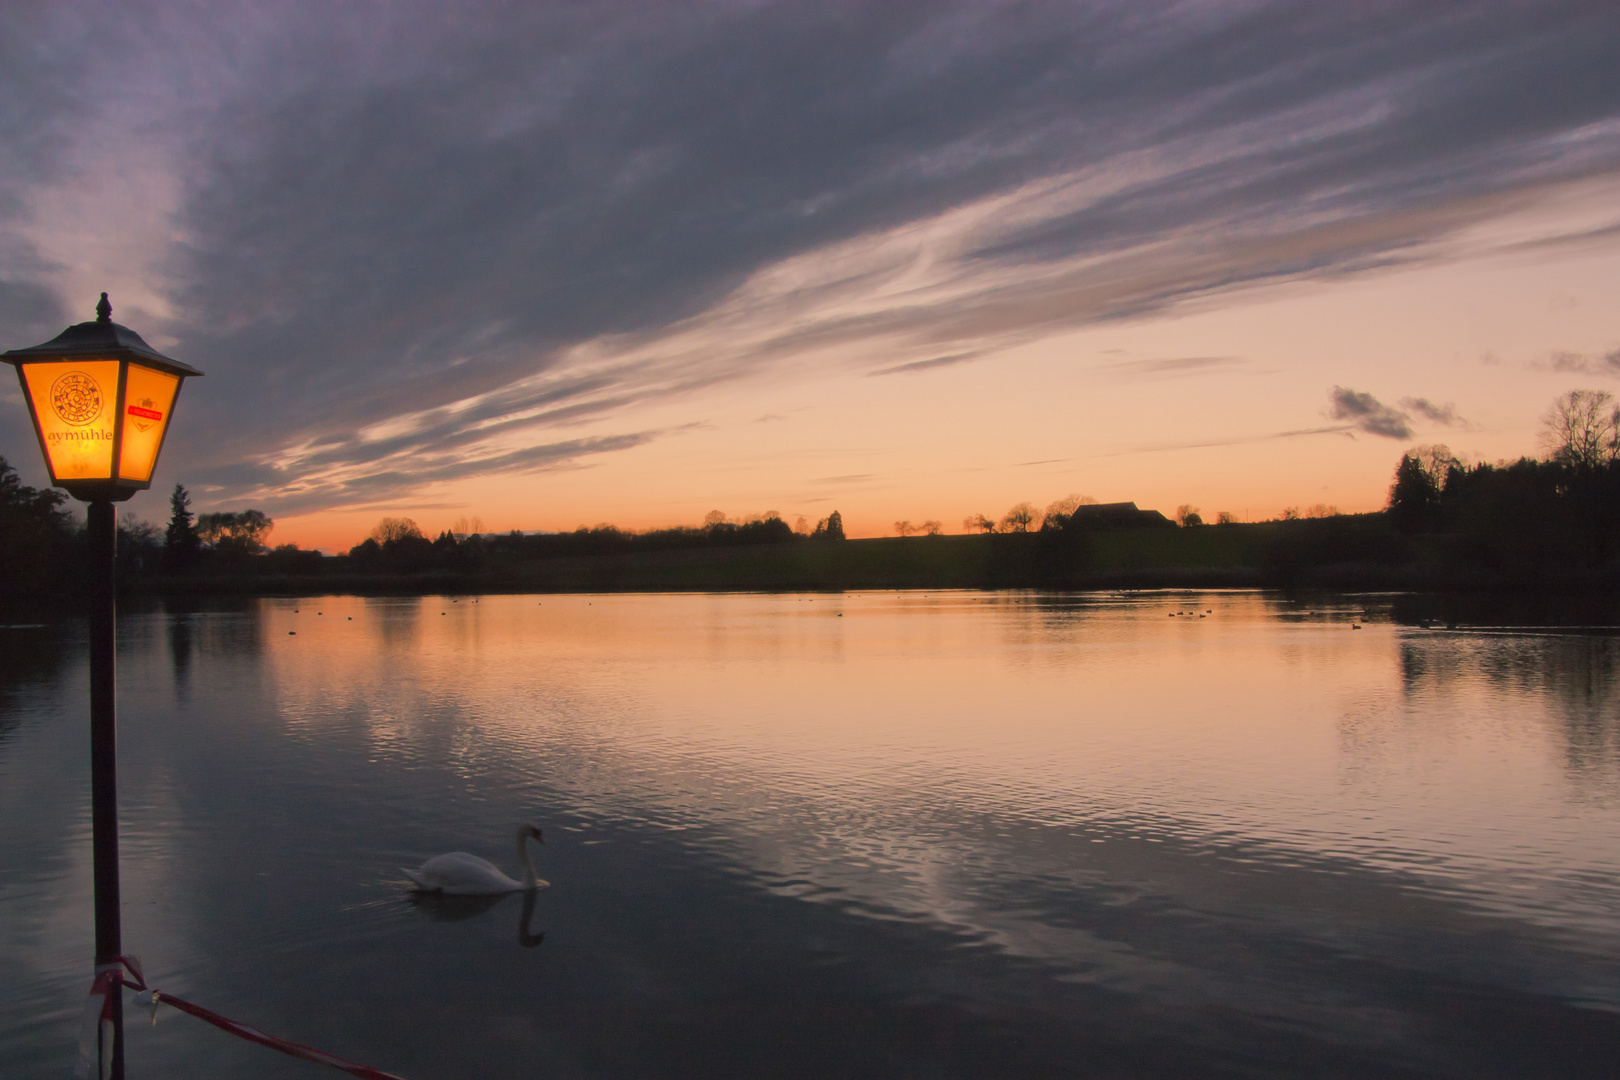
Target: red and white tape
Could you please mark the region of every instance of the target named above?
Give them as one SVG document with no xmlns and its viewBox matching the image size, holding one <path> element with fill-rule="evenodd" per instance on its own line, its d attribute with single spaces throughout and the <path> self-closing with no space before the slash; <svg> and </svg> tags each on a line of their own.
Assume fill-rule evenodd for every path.
<svg viewBox="0 0 1620 1080">
<path fill-rule="evenodd" d="M 398 1076 L 268 1034 L 173 995 L 146 986 L 137 957 L 121 956 L 117 962 L 98 966 L 86 1008 L 86 1025 L 81 1040 L 77 1076 L 105 1078 L 110 1074 L 114 1034 L 111 995 L 124 985 L 140 991 L 135 1003 L 150 1006 L 155 1011 L 158 1005 L 166 1005 L 187 1013 L 237 1036 L 300 1059 L 332 1067 L 364 1080 L 402 1080 Z"/>
</svg>

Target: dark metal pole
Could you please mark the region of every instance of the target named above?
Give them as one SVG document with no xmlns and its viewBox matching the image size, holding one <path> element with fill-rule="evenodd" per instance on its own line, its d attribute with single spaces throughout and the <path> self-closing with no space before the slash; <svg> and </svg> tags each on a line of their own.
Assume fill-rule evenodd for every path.
<svg viewBox="0 0 1620 1080">
<path fill-rule="evenodd" d="M 88 541 L 90 561 L 90 641 L 93 862 L 95 918 L 95 950 L 97 967 L 115 962 L 121 954 L 120 901 L 117 826 L 115 671 L 115 566 L 116 530 L 114 506 L 110 501 L 93 501 L 88 504 Z M 122 992 L 117 986 L 109 996 L 113 1020 L 112 1080 L 124 1080 Z"/>
</svg>

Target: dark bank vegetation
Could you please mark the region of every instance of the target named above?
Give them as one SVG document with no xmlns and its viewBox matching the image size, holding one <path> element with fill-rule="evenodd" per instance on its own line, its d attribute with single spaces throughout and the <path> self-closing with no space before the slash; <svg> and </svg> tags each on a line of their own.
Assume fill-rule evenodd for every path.
<svg viewBox="0 0 1620 1080">
<path fill-rule="evenodd" d="M 1211 525 L 1191 503 L 1177 507 L 1173 520 L 1156 511 L 1069 495 L 1043 509 L 1021 502 L 997 519 L 980 513 L 963 521 L 967 535 L 946 536 L 939 521 L 896 521 L 894 538 L 848 540 L 837 511 L 812 527 L 802 518 L 792 527 L 773 512 L 734 522 L 716 510 L 700 525 L 632 532 L 606 524 L 560 533 L 444 531 L 430 538 L 410 518 L 383 518 L 365 541 L 337 557 L 267 542 L 275 523 L 258 510 L 193 515 L 185 488 L 175 486 L 166 529 L 123 518 L 120 525 L 120 581 L 127 590 L 172 593 L 611 591 L 897 588 L 1084 588 L 1257 586 L 1471 591 L 1620 593 L 1620 407 L 1604 392 L 1574 391 L 1558 400 L 1543 422 L 1543 456 L 1493 463 L 1467 463 L 1442 446 L 1415 447 L 1396 463 L 1385 511 L 1342 515 L 1329 505 L 1286 511 L 1279 520 L 1243 524 L 1221 511 Z M 79 579 L 82 537 L 61 493 L 29 488 L 0 460 L 0 544 L 6 554 L 0 596 L 72 593 Z"/>
</svg>

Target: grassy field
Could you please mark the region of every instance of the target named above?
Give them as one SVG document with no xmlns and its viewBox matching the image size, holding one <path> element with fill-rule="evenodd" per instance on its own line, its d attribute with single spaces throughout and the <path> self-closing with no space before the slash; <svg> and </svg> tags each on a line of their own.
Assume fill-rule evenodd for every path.
<svg viewBox="0 0 1620 1080">
<path fill-rule="evenodd" d="M 1405 535 L 1380 513 L 1319 519 L 1180 528 L 1103 529 L 1062 533 L 885 538 L 698 547 L 588 555 L 547 556 L 494 547 L 475 569 L 399 572 L 369 570 L 344 557 L 318 559 L 297 573 L 279 572 L 268 557 L 178 575 L 121 573 L 120 584 L 130 594 L 178 595 L 465 594 L 509 592 L 818 591 L 885 589 L 1102 589 L 1266 587 L 1302 589 L 1433 591 L 1484 596 L 1514 593 L 1620 595 L 1620 565 L 1590 566 L 1574 554 L 1559 558 L 1482 558 L 1464 535 Z"/>
<path fill-rule="evenodd" d="M 495 560 L 474 573 L 361 574 L 334 559 L 318 573 L 293 575 L 208 575 L 154 580 L 149 587 L 163 592 L 530 592 L 816 590 L 892 588 L 974 588 L 1252 585 L 1265 583 L 1269 555 L 1277 549 L 1277 529 L 1275 523 L 1180 529 L 1156 528 L 1097 531 L 1077 541 L 1037 535 L 978 535 L 860 539 L 826 543 L 809 542 L 503 561 Z"/>
</svg>

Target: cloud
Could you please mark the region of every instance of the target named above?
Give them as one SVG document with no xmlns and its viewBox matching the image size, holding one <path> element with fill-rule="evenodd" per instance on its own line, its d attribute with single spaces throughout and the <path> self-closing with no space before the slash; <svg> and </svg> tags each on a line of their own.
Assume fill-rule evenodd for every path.
<svg viewBox="0 0 1620 1080">
<path fill-rule="evenodd" d="M 1603 354 L 1586 354 L 1563 350 L 1555 350 L 1543 359 L 1533 361 L 1529 366 L 1536 369 L 1558 372 L 1611 377 L 1620 376 L 1620 348 Z"/>
<path fill-rule="evenodd" d="M 1453 426 L 1468 430 L 1472 430 L 1472 425 L 1464 418 L 1457 415 L 1454 404 L 1449 402 L 1441 405 L 1420 397 L 1404 397 L 1401 401 L 1402 406 L 1432 422 L 1445 426 Z"/>
<path fill-rule="evenodd" d="M 984 353 L 975 351 L 958 353 L 910 362 L 869 372 L 868 376 L 878 376 L 902 373 L 915 373 L 964 362 L 982 355 Z"/>
<path fill-rule="evenodd" d="M 1327 413 L 1330 418 L 1350 421 L 1356 429 L 1378 436 L 1401 440 L 1410 439 L 1413 434 L 1409 415 L 1382 403 L 1370 394 L 1335 385 L 1330 395 L 1331 405 Z"/>
<path fill-rule="evenodd" d="M 10 5 L 0 18 L 0 311 L 21 313 L 5 332 L 40 341 L 64 322 L 58 241 L 74 229 L 71 203 L 43 199 L 67 178 L 106 173 L 143 145 L 172 171 L 173 206 L 154 205 L 153 289 L 170 314 L 136 328 L 210 374 L 191 386 L 165 462 L 218 482 L 211 498 L 347 499 L 356 491 L 508 469 L 563 445 L 636 446 L 634 410 L 654 402 L 692 402 L 729 381 L 843 368 L 876 374 L 922 373 L 1072 328 L 1215 302 L 1239 290 L 1439 258 L 1438 242 L 1568 182 L 1620 171 L 1620 14 L 1588 3 L 1374 7 L 1284 0 L 1218 5 L 988 5 L 970 0 L 676 6 L 618 2 L 445 7 L 420 0 L 365 8 L 284 4 L 199 8 L 176 1 L 77 17 L 52 5 Z M 1133 369 L 1163 376 L 1215 368 L 1194 366 Z"/>
<path fill-rule="evenodd" d="M 584 438 L 530 445 L 499 453 L 382 455 L 357 466 L 343 457 L 323 468 L 282 468 L 261 463 L 230 463 L 193 470 L 195 489 L 222 502 L 244 498 L 231 493 L 249 491 L 256 506 L 276 514 L 291 515 L 326 508 L 364 506 L 408 496 L 423 485 L 471 476 L 570 470 L 591 467 L 584 459 L 642 446 L 672 432 L 648 431 L 627 434 Z"/>
<path fill-rule="evenodd" d="M 1101 455 L 1103 457 L 1123 456 L 1127 454 L 1224 447 L 1329 434 L 1351 435 L 1356 425 L 1346 424 L 1292 430 L 1249 436 L 1239 436 L 1192 441 L 1148 445 Z"/>
<path fill-rule="evenodd" d="M 1116 362 L 1104 366 L 1103 371 L 1129 378 L 1175 377 L 1205 373 L 1210 371 L 1242 365 L 1245 361 L 1241 357 L 1229 356 L 1204 356 Z"/>
</svg>

